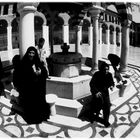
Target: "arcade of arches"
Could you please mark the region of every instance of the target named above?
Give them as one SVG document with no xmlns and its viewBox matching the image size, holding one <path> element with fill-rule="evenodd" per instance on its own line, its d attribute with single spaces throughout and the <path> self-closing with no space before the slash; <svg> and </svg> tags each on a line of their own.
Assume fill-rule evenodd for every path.
<svg viewBox="0 0 140 140">
<path fill-rule="evenodd" d="M 41 3 L 0 3 L 0 42 L 1 46 L 0 48 L 0 52 L 7 52 L 7 58 L 11 61 L 14 55 L 19 52 L 22 57 L 29 46 L 35 46 L 37 41 L 41 36 L 45 38 L 45 46 L 49 56 L 51 54 L 55 52 L 54 46 L 56 45 L 60 46 L 62 43 L 66 43 L 70 45 L 75 45 L 75 51 L 82 53 L 82 47 L 87 46 L 89 52 L 92 59 L 92 71 L 97 70 L 98 66 L 98 60 L 101 58 L 107 58 L 108 53 L 114 53 L 120 56 L 121 60 L 120 68 L 121 72 L 126 72 L 127 61 L 129 46 L 140 46 L 139 37 L 140 25 L 132 21 L 132 12 L 131 3 L 117 3 L 113 2 L 105 3 L 84 3 L 80 2 L 62 3 L 45 3 L 39 2 Z M 111 4 L 116 8 L 117 12 L 112 11 L 108 8 Z"/>
</svg>

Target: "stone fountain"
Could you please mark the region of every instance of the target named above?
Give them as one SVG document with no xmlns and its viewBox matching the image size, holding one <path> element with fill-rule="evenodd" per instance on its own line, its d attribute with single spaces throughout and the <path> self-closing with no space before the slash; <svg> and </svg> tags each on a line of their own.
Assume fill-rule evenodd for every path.
<svg viewBox="0 0 140 140">
<path fill-rule="evenodd" d="M 50 55 L 51 62 L 52 68 L 52 74 L 51 79 L 48 79 L 47 82 L 47 94 L 56 94 L 58 97 L 58 99 L 56 103 L 56 113 L 62 115 L 75 117 L 79 117 L 78 116 L 82 108 L 82 104 L 80 104 L 77 100 L 89 95 L 90 95 L 89 83 L 91 78 L 91 76 L 87 75 L 80 75 L 81 71 L 81 63 L 82 55 L 79 53 L 74 52 L 70 52 L 68 51 L 70 47 L 70 46 L 65 43 L 61 46 L 62 52 L 52 53 L 54 54 Z"/>
<path fill-rule="evenodd" d="M 81 63 L 82 55 L 80 53 L 72 52 L 68 52 L 68 51 L 70 47 L 65 43 L 61 46 L 62 52 L 53 53 L 50 57 L 52 61 L 52 72 L 53 70 L 52 75 L 54 76 L 61 77 L 70 78 L 74 77 L 79 76 L 79 75 L 81 71 Z"/>
</svg>

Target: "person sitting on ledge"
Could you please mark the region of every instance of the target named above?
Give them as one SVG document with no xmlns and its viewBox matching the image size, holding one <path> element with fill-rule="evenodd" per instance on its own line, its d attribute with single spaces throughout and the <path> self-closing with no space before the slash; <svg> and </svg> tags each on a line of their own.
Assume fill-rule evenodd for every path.
<svg viewBox="0 0 140 140">
<path fill-rule="evenodd" d="M 114 54 L 111 54 L 111 52 L 108 56 L 108 60 L 109 60 L 114 70 L 115 74 L 114 78 L 115 77 L 118 83 L 123 84 L 123 85 L 127 83 L 127 82 L 128 81 L 124 80 L 123 79 L 118 69 L 119 68 L 117 68 L 120 63 L 120 59 L 119 56 L 118 56 Z"/>
</svg>

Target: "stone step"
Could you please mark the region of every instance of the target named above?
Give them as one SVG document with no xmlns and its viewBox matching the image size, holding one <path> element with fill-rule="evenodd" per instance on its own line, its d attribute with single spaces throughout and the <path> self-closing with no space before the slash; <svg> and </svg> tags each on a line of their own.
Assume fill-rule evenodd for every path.
<svg viewBox="0 0 140 140">
<path fill-rule="evenodd" d="M 46 86 L 47 87 L 46 90 L 46 94 L 56 94 L 58 97 L 63 98 L 76 100 L 89 95 L 90 91 L 89 87 L 89 83 L 91 79 L 91 76 L 87 75 L 79 75 L 81 76 L 71 78 L 67 78 L 59 77 L 50 76 L 50 79 L 47 79 Z"/>
<path fill-rule="evenodd" d="M 91 123 L 87 121 L 83 121 L 77 118 L 73 117 L 72 117 L 61 115 L 56 114 L 55 116 L 50 116 L 50 120 L 49 118 L 48 123 L 54 124 L 56 126 L 62 126 L 73 129 L 79 130 L 83 130 L 86 126 L 90 124 Z"/>
<path fill-rule="evenodd" d="M 79 113 L 80 113 L 83 106 L 81 103 L 76 100 L 66 99 L 62 98 L 58 98 L 56 102 L 56 114 L 67 116 L 74 117 L 78 117 Z"/>
</svg>

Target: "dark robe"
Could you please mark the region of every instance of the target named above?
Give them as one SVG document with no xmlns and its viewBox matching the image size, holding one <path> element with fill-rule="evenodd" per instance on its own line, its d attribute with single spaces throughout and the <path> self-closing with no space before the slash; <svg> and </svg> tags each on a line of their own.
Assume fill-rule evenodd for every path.
<svg viewBox="0 0 140 140">
<path fill-rule="evenodd" d="M 45 99 L 46 91 L 46 79 L 48 76 L 47 72 L 43 64 L 38 61 L 37 64 L 37 68 L 38 66 L 41 70 L 41 74 L 40 75 L 36 75 L 33 70 L 32 65 L 33 65 L 28 59 L 24 58 L 21 62 L 20 65 L 14 75 L 13 80 L 16 79 L 19 81 L 14 81 L 16 86 L 17 86 L 16 88 L 19 93 L 18 101 L 18 105 L 21 109 L 21 111 L 17 111 L 17 113 L 19 113 L 28 124 L 35 124 L 40 123 L 43 121 L 47 121 L 50 115 L 50 107 L 48 103 L 47 104 Z"/>
</svg>

